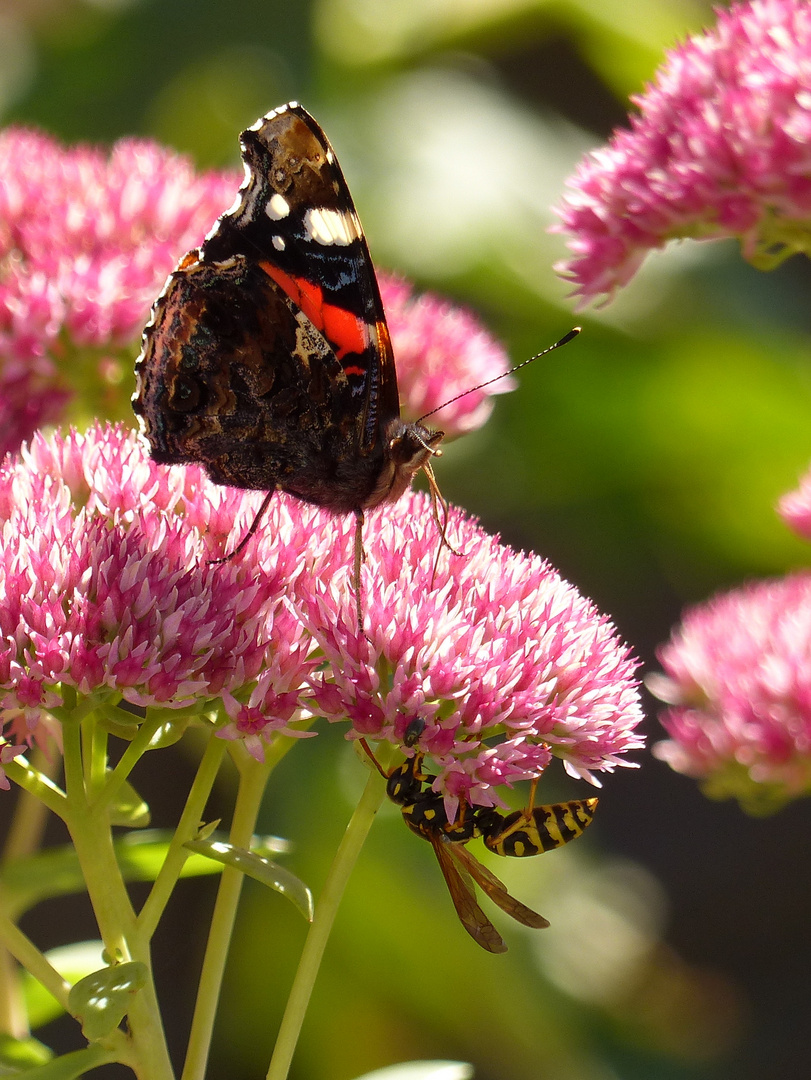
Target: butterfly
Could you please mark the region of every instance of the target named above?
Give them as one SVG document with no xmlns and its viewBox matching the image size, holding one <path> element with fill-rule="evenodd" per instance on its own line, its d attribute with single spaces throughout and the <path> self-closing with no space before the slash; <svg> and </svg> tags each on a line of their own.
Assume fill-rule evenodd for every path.
<svg viewBox="0 0 811 1080">
<path fill-rule="evenodd" d="M 434 488 L 431 462 L 445 433 L 401 419 L 394 357 L 373 263 L 346 181 L 324 131 L 301 105 L 291 102 L 261 118 L 239 136 L 245 177 L 232 207 L 221 216 L 200 246 L 183 256 L 154 304 L 137 363 L 133 406 L 155 461 L 164 464 L 202 463 L 213 482 L 268 493 L 240 549 L 254 533 L 274 491 L 282 491 L 338 514 L 356 515 L 355 584 L 358 598 L 364 511 L 399 498 L 422 468 Z"/>
<path fill-rule="evenodd" d="M 227 558 L 235 556 L 254 534 L 275 491 L 282 491 L 338 514 L 356 515 L 353 577 L 359 628 L 362 624 L 360 581 L 364 511 L 395 501 L 406 491 L 419 469 L 425 471 L 436 508 L 442 505 L 430 459 L 439 455 L 444 432 L 401 419 L 394 355 L 373 264 L 348 186 L 326 135 L 306 109 L 293 101 L 265 115 L 239 136 L 245 176 L 233 205 L 217 221 L 201 245 L 183 256 L 154 303 L 137 362 L 133 406 L 154 461 L 165 465 L 201 463 L 215 483 L 268 493 L 245 536 Z M 577 327 L 550 348 L 558 348 L 580 332 Z M 500 375 L 453 398 L 447 404 L 496 380 Z M 441 540 L 449 546 L 440 520 Z"/>
</svg>

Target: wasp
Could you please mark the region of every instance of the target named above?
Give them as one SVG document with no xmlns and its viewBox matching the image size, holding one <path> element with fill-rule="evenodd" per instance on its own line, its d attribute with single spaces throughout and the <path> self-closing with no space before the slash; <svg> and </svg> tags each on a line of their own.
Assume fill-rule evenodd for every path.
<svg viewBox="0 0 811 1080">
<path fill-rule="evenodd" d="M 559 847 L 580 835 L 592 820 L 598 800 L 594 798 L 563 803 L 534 806 L 535 781 L 531 788 L 529 804 L 525 810 L 505 814 L 494 808 L 475 807 L 463 801 L 454 822 L 448 820 L 442 795 L 432 790 L 431 785 L 436 777 L 421 771 L 425 754 L 418 752 L 387 774 L 381 767 L 364 739 L 361 743 L 373 763 L 386 779 L 388 797 L 399 806 L 407 826 L 432 845 L 457 914 L 465 930 L 487 952 L 504 953 L 507 947 L 498 931 L 477 902 L 474 882 L 500 908 L 518 922 L 532 928 L 549 927 L 548 920 L 512 896 L 504 884 L 466 848 L 470 840 L 481 837 L 488 849 L 502 856 L 523 857 L 534 855 Z M 421 732 L 407 729 L 405 745 L 413 744 Z"/>
</svg>

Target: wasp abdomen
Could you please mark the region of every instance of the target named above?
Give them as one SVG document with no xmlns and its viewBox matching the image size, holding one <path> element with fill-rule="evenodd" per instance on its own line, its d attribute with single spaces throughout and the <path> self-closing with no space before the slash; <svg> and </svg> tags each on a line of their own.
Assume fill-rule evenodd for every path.
<svg viewBox="0 0 811 1080">
<path fill-rule="evenodd" d="M 525 857 L 539 854 L 561 846 L 578 837 L 592 821 L 598 799 L 588 799 L 537 806 L 531 812 L 517 811 L 505 816 L 497 812 L 478 811 L 477 819 L 486 845 L 489 849 L 502 856 Z"/>
</svg>

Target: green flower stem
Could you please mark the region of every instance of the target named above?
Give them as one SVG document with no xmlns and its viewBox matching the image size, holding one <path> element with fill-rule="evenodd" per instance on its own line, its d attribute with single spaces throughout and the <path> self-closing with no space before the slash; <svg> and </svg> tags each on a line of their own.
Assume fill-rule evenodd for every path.
<svg viewBox="0 0 811 1080">
<path fill-rule="evenodd" d="M 42 802 L 46 808 L 60 818 L 64 818 L 68 806 L 64 792 L 58 787 L 45 775 L 28 762 L 24 756 L 19 756 L 4 764 L 3 768 L 8 778 L 18 784 L 24 791 Z"/>
<path fill-rule="evenodd" d="M 112 803 L 134 767 L 148 749 L 153 738 L 165 720 L 165 711 L 157 708 L 149 708 L 146 718 L 140 726 L 114 769 L 106 775 L 105 781 L 92 803 L 93 809 L 100 809 Z"/>
<path fill-rule="evenodd" d="M 170 844 L 166 857 L 147 898 L 137 918 L 138 935 L 141 940 L 147 942 L 151 939 L 174 888 L 189 852 L 183 847 L 184 843 L 195 836 L 199 828 L 204 810 L 226 749 L 226 741 L 216 737 L 212 731 L 190 791 L 181 817 Z"/>
<path fill-rule="evenodd" d="M 282 1022 L 266 1080 L 286 1080 L 319 968 L 338 908 L 350 876 L 376 815 L 385 797 L 385 780 L 375 771 L 371 771 L 365 788 L 340 844 L 315 911 L 315 916 L 307 937 Z M 384 769 L 388 766 L 387 754 L 381 763 Z"/>
<path fill-rule="evenodd" d="M 173 1080 L 173 1073 L 166 1045 L 152 974 L 149 944 L 138 937 L 135 913 L 115 856 L 109 815 L 106 809 L 96 810 L 90 805 L 89 797 L 98 769 L 98 743 L 95 736 L 96 725 L 92 716 L 86 716 L 84 721 L 68 718 L 63 719 L 63 749 L 67 800 L 65 819 L 73 842 L 100 932 L 108 954 L 115 959 L 142 961 L 149 972 L 146 983 L 133 998 L 128 1014 L 129 1038 L 127 1048 L 127 1062 L 141 1080 Z M 83 742 L 88 752 L 86 762 L 82 755 Z M 83 768 L 86 763 L 90 776 L 86 775 Z"/>
<path fill-rule="evenodd" d="M 219 995 L 244 875 L 239 871 L 227 866 L 222 873 L 209 933 L 184 1067 L 181 1080 L 204 1080 Z M 229 841 L 239 847 L 250 848 L 258 812 L 268 779 L 278 755 L 268 753 L 265 763 L 260 763 L 250 757 L 241 745 L 233 744 L 230 749 L 238 765 L 240 778 Z"/>
<path fill-rule="evenodd" d="M 40 951 L 30 940 L 13 922 L 1 908 L 0 910 L 0 938 L 5 948 L 25 969 L 29 971 L 58 1002 L 66 1011 L 70 987 Z"/>
</svg>

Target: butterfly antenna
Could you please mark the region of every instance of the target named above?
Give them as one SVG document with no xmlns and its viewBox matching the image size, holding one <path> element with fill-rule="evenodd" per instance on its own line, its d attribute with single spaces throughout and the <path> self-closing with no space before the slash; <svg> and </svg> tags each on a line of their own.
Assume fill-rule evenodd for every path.
<svg viewBox="0 0 811 1080">
<path fill-rule="evenodd" d="M 514 373 L 555 350 L 567 344 L 581 332 L 581 327 L 574 327 L 557 342 L 505 372 L 468 389 L 445 402 L 441 405 L 425 414 L 417 420 L 417 424 L 421 422 L 442 409 L 469 394 L 492 384 Z"/>
</svg>

